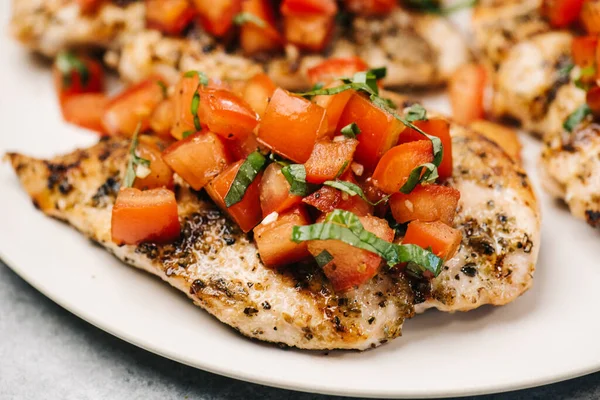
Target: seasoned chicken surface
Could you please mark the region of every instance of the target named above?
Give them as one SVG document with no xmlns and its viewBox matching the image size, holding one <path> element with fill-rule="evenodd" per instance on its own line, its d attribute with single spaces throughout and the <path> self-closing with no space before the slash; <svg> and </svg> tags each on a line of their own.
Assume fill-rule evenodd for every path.
<svg viewBox="0 0 600 400">
<path fill-rule="evenodd" d="M 181 183 L 176 190 L 183 235 L 179 241 L 168 245 L 143 244 L 138 246 L 117 246 L 112 243 L 110 233 L 111 210 L 125 166 L 128 143 L 120 139 L 105 139 L 96 146 L 48 161 L 34 159 L 18 154 L 8 155 L 13 167 L 36 206 L 49 215 L 67 222 L 129 264 L 155 274 L 185 293 L 198 305 L 226 324 L 253 338 L 308 349 L 365 349 L 377 346 L 400 335 L 403 321 L 419 311 L 434 307 L 444 311 L 466 311 L 487 304 L 502 305 L 514 300 L 531 286 L 539 247 L 539 214 L 535 197 L 524 172 L 494 143 L 466 129 L 456 126 L 451 130 L 454 138 L 455 176 L 449 183 L 463 192 L 455 226 L 462 230 L 464 237 L 459 253 L 447 262 L 443 272 L 430 283 L 409 280 L 398 271 L 385 269 L 368 283 L 343 294 L 335 294 L 321 272 L 311 265 L 293 266 L 282 272 L 265 268 L 259 260 L 255 246 L 201 194 L 194 193 Z"/>
<path fill-rule="evenodd" d="M 600 125 L 593 123 L 587 123 L 577 128 L 573 133 L 564 131 L 546 138 L 541 158 L 541 170 L 543 178 L 542 182 L 549 193 L 565 201 L 573 215 L 587 221 L 591 226 L 596 228 L 600 227 Z"/>
<path fill-rule="evenodd" d="M 278 85 L 291 89 L 303 89 L 309 86 L 306 70 L 323 60 L 325 56 L 301 54 L 294 46 L 288 46 L 285 56 L 268 57 L 259 63 L 235 54 L 229 54 L 209 36 L 198 30 L 192 32 L 185 38 L 168 37 L 159 32 L 145 28 L 145 2 L 135 2 L 122 6 L 106 3 L 95 15 L 83 15 L 75 2 L 67 0 L 13 0 L 12 34 L 27 46 L 51 57 L 62 49 L 76 47 L 97 47 L 108 50 L 105 56 L 106 63 L 117 70 L 124 80 L 137 81 L 155 71 L 174 79 L 179 72 L 193 69 L 210 71 L 212 77 L 224 79 L 246 79 L 265 68 Z M 467 46 L 457 30 L 443 18 L 409 13 L 399 10 L 384 18 L 370 18 L 356 17 L 349 28 L 339 28 L 326 57 L 358 55 L 373 67 L 388 66 L 388 74 L 385 84 L 390 87 L 413 86 L 422 87 L 443 84 L 457 67 L 469 59 Z"/>
</svg>

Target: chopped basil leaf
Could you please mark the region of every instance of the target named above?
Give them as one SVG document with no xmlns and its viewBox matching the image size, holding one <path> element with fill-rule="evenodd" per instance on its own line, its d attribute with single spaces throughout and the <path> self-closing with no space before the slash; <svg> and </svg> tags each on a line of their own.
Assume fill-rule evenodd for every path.
<svg viewBox="0 0 600 400">
<path fill-rule="evenodd" d="M 442 6 L 439 0 L 404 0 L 404 4 L 405 4 L 407 8 L 422 12 L 427 13 L 442 15 L 448 15 L 466 8 L 470 8 L 474 6 L 478 3 L 478 0 L 464 0 L 447 7 Z"/>
<path fill-rule="evenodd" d="M 200 96 L 198 90 L 202 86 L 208 86 L 209 80 L 205 73 L 193 70 L 192 70 L 185 73 L 183 77 L 190 78 L 197 76 L 199 80 L 199 83 L 193 96 L 192 99 L 190 110 L 193 117 L 194 127 L 199 132 L 202 128 L 198 114 L 198 110 L 200 103 Z"/>
<path fill-rule="evenodd" d="M 270 153 L 268 157 L 270 161 L 274 162 L 282 166 L 283 167 L 288 166 L 291 164 L 290 162 L 279 157 L 274 153 Z"/>
<path fill-rule="evenodd" d="M 204 72 L 200 72 L 195 70 L 189 70 L 191 71 L 187 71 L 184 75 L 184 77 L 189 78 L 191 78 L 195 76 L 198 76 L 200 85 L 205 86 L 209 84 L 209 80 L 207 76 Z"/>
<path fill-rule="evenodd" d="M 161 80 L 157 80 L 156 83 L 158 84 L 162 91 L 163 97 L 165 100 L 168 96 L 168 89 L 166 84 Z"/>
<path fill-rule="evenodd" d="M 253 182 L 262 169 L 264 168 L 267 162 L 266 158 L 258 151 L 251 153 L 240 167 L 226 195 L 224 200 L 226 207 L 231 207 L 242 200 L 248 188 Z"/>
<path fill-rule="evenodd" d="M 391 268 L 399 263 L 412 262 L 437 276 L 441 271 L 443 260 L 431 252 L 415 245 L 400 245 L 388 242 L 365 229 L 357 216 L 350 212 L 342 210 L 335 210 L 326 217 L 325 222 L 304 226 L 297 226 L 293 228 L 291 240 L 297 243 L 312 240 L 339 240 L 354 247 L 362 249 L 380 255 Z"/>
<path fill-rule="evenodd" d="M 145 167 L 150 167 L 150 160 L 145 159 L 137 156 L 136 152 L 138 145 L 138 136 L 141 125 L 139 122 L 133 135 L 129 150 L 129 156 L 125 175 L 123 183 L 123 187 L 132 187 L 136 178 L 136 168 L 139 164 Z"/>
<path fill-rule="evenodd" d="M 253 14 L 248 12 L 240 12 L 233 18 L 233 22 L 237 25 L 242 25 L 246 23 L 251 23 L 255 25 L 260 28 L 265 28 L 268 26 L 264 20 Z"/>
<path fill-rule="evenodd" d="M 84 88 L 88 85 L 90 78 L 90 72 L 84 62 L 74 54 L 67 51 L 65 51 L 58 54 L 55 61 L 56 67 L 61 72 L 64 87 L 69 88 L 72 84 L 72 72 L 78 72 L 81 84 Z"/>
<path fill-rule="evenodd" d="M 355 73 L 353 77 L 349 78 L 341 78 L 343 83 L 342 85 L 331 88 L 324 88 L 314 89 L 308 92 L 300 93 L 300 95 L 305 97 L 309 96 L 310 97 L 320 95 L 332 95 L 340 93 L 347 90 L 361 90 L 373 95 L 378 95 L 379 91 L 377 84 L 377 76 L 385 76 L 385 67 L 372 70 Z"/>
<path fill-rule="evenodd" d="M 357 124 L 353 122 L 353 123 L 350 124 L 346 126 L 341 129 L 341 133 L 345 136 L 352 139 L 356 138 L 357 135 L 361 133 L 361 131 Z"/>
<path fill-rule="evenodd" d="M 366 202 L 371 205 L 375 206 L 379 204 L 388 200 L 392 196 L 390 195 L 386 196 L 378 201 L 374 203 L 369 200 L 364 193 L 364 191 L 357 185 L 351 182 L 344 181 L 338 180 L 333 181 L 326 181 L 322 184 L 335 188 L 351 196 L 358 196 Z"/>
<path fill-rule="evenodd" d="M 590 107 L 586 104 L 579 107 L 573 112 L 569 115 L 563 124 L 563 128 L 569 132 L 571 132 L 588 116 L 592 114 Z"/>
<path fill-rule="evenodd" d="M 575 66 L 573 63 L 569 63 L 558 70 L 558 73 L 561 78 L 567 78 L 570 76 L 571 72 Z"/>
<path fill-rule="evenodd" d="M 344 172 L 346 169 L 349 163 L 349 161 L 348 160 L 344 161 L 344 162 L 339 170 L 336 174 L 334 178 L 335 179 L 339 178 Z"/>
<path fill-rule="evenodd" d="M 419 184 L 426 183 L 434 183 L 437 178 L 439 177 L 437 168 L 434 164 L 430 163 L 426 163 L 419 166 L 413 169 L 410 174 L 406 183 L 400 188 L 400 192 L 406 194 L 410 194 L 415 187 Z"/>
<path fill-rule="evenodd" d="M 372 73 L 378 81 L 379 80 L 385 78 L 387 75 L 387 68 L 385 67 L 380 67 L 378 68 L 374 68 L 369 70 L 368 72 Z"/>
<path fill-rule="evenodd" d="M 316 190 L 315 185 L 310 184 L 306 182 L 306 170 L 303 164 L 290 164 L 283 167 L 281 171 L 284 176 L 287 180 L 290 185 L 290 193 L 294 195 L 302 196 L 306 196 Z"/>
<path fill-rule="evenodd" d="M 315 258 L 315 260 L 319 266 L 319 267 L 323 268 L 326 265 L 333 260 L 334 257 L 326 250 L 323 250 L 322 252 L 318 254 Z"/>
<path fill-rule="evenodd" d="M 316 83 L 311 89 L 312 90 L 318 90 L 323 88 L 324 86 L 324 84 L 319 82 L 320 83 Z"/>
<path fill-rule="evenodd" d="M 594 84 L 589 80 L 584 80 L 584 78 L 594 77 L 596 74 L 596 66 L 592 66 L 585 68 L 581 69 L 578 77 L 574 82 L 575 86 L 587 92 Z M 595 82 L 595 79 L 591 81 Z"/>
<path fill-rule="evenodd" d="M 189 130 L 182 132 L 182 138 L 184 139 L 192 135 L 193 133 L 194 135 L 194 131 L 190 130 Z"/>
<path fill-rule="evenodd" d="M 426 109 L 420 104 L 416 103 L 412 105 L 411 105 L 406 112 L 406 120 L 411 123 L 417 121 L 426 121 L 427 119 L 427 114 Z"/>
</svg>

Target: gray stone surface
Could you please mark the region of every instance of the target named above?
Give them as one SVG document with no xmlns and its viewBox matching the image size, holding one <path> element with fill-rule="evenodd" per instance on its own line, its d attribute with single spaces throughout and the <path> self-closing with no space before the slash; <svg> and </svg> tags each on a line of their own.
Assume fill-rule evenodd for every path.
<svg viewBox="0 0 600 400">
<path fill-rule="evenodd" d="M 54 399 L 75 400 L 98 399 L 132 400 L 177 399 L 227 400 L 258 399 L 342 400 L 340 398 L 291 392 L 237 381 L 211 374 L 178 364 L 145 351 L 109 335 L 67 312 L 39 293 L 0 262 L 0 400 Z M 535 389 L 508 394 L 471 398 L 475 400 L 520 399 L 600 399 L 600 373 L 566 382 Z"/>
</svg>

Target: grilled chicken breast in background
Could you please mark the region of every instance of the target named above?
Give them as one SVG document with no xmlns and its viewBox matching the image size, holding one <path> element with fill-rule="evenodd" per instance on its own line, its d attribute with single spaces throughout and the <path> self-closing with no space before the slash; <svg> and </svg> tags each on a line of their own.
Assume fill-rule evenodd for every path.
<svg viewBox="0 0 600 400">
<path fill-rule="evenodd" d="M 49 57 L 67 48 L 94 47 L 107 50 L 104 58 L 107 65 L 116 69 L 125 81 L 137 81 L 155 71 L 175 80 L 181 71 L 194 70 L 210 71 L 212 77 L 224 79 L 247 79 L 265 68 L 278 85 L 290 89 L 301 89 L 309 87 L 306 70 L 324 59 L 325 55 L 303 54 L 288 45 L 285 56 L 277 55 L 264 58 L 261 63 L 242 57 L 239 51 L 230 54 L 210 36 L 198 29 L 193 31 L 185 38 L 168 37 L 157 31 L 145 27 L 145 3 L 141 1 L 128 2 L 123 6 L 107 3 L 92 15 L 84 15 L 75 1 L 67 0 L 14 0 L 11 27 L 12 35 L 28 47 Z M 326 57 L 359 55 L 372 67 L 388 66 L 388 74 L 385 84 L 389 87 L 415 86 L 426 87 L 444 84 L 456 67 L 469 60 L 469 51 L 461 35 L 446 19 L 435 16 L 409 13 L 400 9 L 382 18 L 355 17 L 348 28 L 338 27 L 327 52 Z"/>
<path fill-rule="evenodd" d="M 249 337 L 306 349 L 364 349 L 375 347 L 400 335 L 403 322 L 417 312 L 433 307 L 446 311 L 467 311 L 485 304 L 503 305 L 515 299 L 531 286 L 540 243 L 538 206 L 527 177 L 523 170 L 492 142 L 464 128 L 453 126 L 454 178 L 448 183 L 463 192 L 455 225 L 463 232 L 463 242 L 457 255 L 447 262 L 443 272 L 429 284 L 410 282 L 401 272 L 385 268 L 369 282 L 345 293 L 335 293 L 320 271 L 308 265 L 291 267 L 284 271 L 267 270 L 260 262 L 254 244 L 230 222 L 201 194 L 193 193 L 182 183 L 177 190 L 182 238 L 174 244 L 162 245 L 117 246 L 111 241 L 110 226 L 112 206 L 127 159 L 128 141 L 114 138 L 102 140 L 98 145 L 47 161 L 16 154 L 8 156 L 23 185 L 37 207 L 50 216 L 66 221 L 128 264 L 155 274 L 185 293 L 198 305 L 222 321 Z"/>
</svg>

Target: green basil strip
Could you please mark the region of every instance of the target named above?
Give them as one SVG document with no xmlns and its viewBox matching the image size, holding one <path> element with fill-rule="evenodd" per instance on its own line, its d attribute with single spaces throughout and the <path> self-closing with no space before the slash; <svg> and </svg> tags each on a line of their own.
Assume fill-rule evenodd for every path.
<svg viewBox="0 0 600 400">
<path fill-rule="evenodd" d="M 427 113 L 425 108 L 420 104 L 416 103 L 416 104 L 411 105 L 407 111 L 406 112 L 406 120 L 411 123 L 417 121 L 426 121 L 427 119 Z"/>
<path fill-rule="evenodd" d="M 406 194 L 410 194 L 418 184 L 427 183 L 434 183 L 439 176 L 437 168 L 434 164 L 430 163 L 426 163 L 419 166 L 412 170 L 405 184 L 400 188 L 399 192 Z"/>
<path fill-rule="evenodd" d="M 242 25 L 247 23 L 251 23 L 255 25 L 260 28 L 266 28 L 267 24 L 264 20 L 255 15 L 251 13 L 245 12 L 241 12 L 236 15 L 233 19 L 234 24 L 238 25 Z"/>
<path fill-rule="evenodd" d="M 73 71 L 77 72 L 79 75 L 81 84 L 84 88 L 88 85 L 90 78 L 90 72 L 84 62 L 71 52 L 65 51 L 58 54 L 55 61 L 56 65 L 62 76 L 63 84 L 68 89 L 72 84 L 72 79 L 71 75 Z"/>
<path fill-rule="evenodd" d="M 129 150 L 129 156 L 125 176 L 123 182 L 123 187 L 132 187 L 135 181 L 136 177 L 136 166 L 141 165 L 146 167 L 150 167 L 151 161 L 140 157 L 136 155 L 136 150 L 138 146 L 138 137 L 141 126 L 141 123 L 138 123 L 135 131 L 132 138 Z"/>
<path fill-rule="evenodd" d="M 281 171 L 284 176 L 287 180 L 290 185 L 290 193 L 294 195 L 302 196 L 306 196 L 313 192 L 316 188 L 315 185 L 310 184 L 306 182 L 306 170 L 303 164 L 290 164 L 283 167 Z"/>
<path fill-rule="evenodd" d="M 168 88 L 166 84 L 161 80 L 157 80 L 156 82 L 161 89 L 163 97 L 163 99 L 167 99 L 168 95 Z"/>
<path fill-rule="evenodd" d="M 193 116 L 194 128 L 195 126 L 196 131 L 200 131 L 201 130 L 201 126 L 198 114 L 198 110 L 200 102 L 200 96 L 198 92 L 196 91 L 193 96 L 191 104 L 191 112 Z"/>
<path fill-rule="evenodd" d="M 209 84 L 209 80 L 207 76 L 204 72 L 200 72 L 195 70 L 189 70 L 191 71 L 187 71 L 184 75 L 184 77 L 189 78 L 191 78 L 195 76 L 198 76 L 199 80 L 199 85 L 206 86 Z"/>
<path fill-rule="evenodd" d="M 356 138 L 357 135 L 361 133 L 361 131 L 357 124 L 353 122 L 353 123 L 350 124 L 342 128 L 340 132 L 345 136 L 352 139 Z"/>
<path fill-rule="evenodd" d="M 315 258 L 315 260 L 319 266 L 320 267 L 322 268 L 334 259 L 334 258 L 327 250 L 323 250 L 322 252 L 318 254 Z"/>
<path fill-rule="evenodd" d="M 592 114 L 590 107 L 586 104 L 583 104 L 570 114 L 564 122 L 562 127 L 569 132 L 571 132 L 588 116 Z"/>
<path fill-rule="evenodd" d="M 253 182 L 257 176 L 267 163 L 266 157 L 259 152 L 255 152 L 251 153 L 240 167 L 226 195 L 224 200 L 226 207 L 230 207 L 236 204 L 242 200 L 248 188 Z"/>
<path fill-rule="evenodd" d="M 411 262 L 420 266 L 437 276 L 442 270 L 443 260 L 432 253 L 415 245 L 400 245 L 388 242 L 378 237 L 365 229 L 356 215 L 350 212 L 342 210 L 335 210 L 326 217 L 325 222 L 304 226 L 294 226 L 292 233 L 292 241 L 298 243 L 311 240 L 340 240 L 347 244 L 380 255 L 391 268 L 400 263 Z"/>
<path fill-rule="evenodd" d="M 426 13 L 441 15 L 448 15 L 456 12 L 466 8 L 470 8 L 474 6 L 478 3 L 478 0 L 464 0 L 447 7 L 441 6 L 439 0 L 405 0 L 404 2 L 407 8 L 418 11 Z"/>
<path fill-rule="evenodd" d="M 182 138 L 184 139 L 192 135 L 193 133 L 194 135 L 194 131 L 190 130 L 187 130 L 182 133 Z"/>
<path fill-rule="evenodd" d="M 378 201 L 374 203 L 369 200 L 364 193 L 364 191 L 357 185 L 351 182 L 344 181 L 338 180 L 333 181 L 326 181 L 322 184 L 335 188 L 351 196 L 358 196 L 369 204 L 375 206 L 388 200 L 392 196 L 390 195 L 386 196 Z"/>
<path fill-rule="evenodd" d="M 352 78 L 341 78 L 343 84 L 339 86 L 331 88 L 319 88 L 303 93 L 298 94 L 305 97 L 310 97 L 320 95 L 334 95 L 349 90 L 365 91 L 371 95 L 378 95 L 379 91 L 377 84 L 378 77 L 384 77 L 386 74 L 386 68 L 384 67 L 356 73 Z"/>
</svg>

